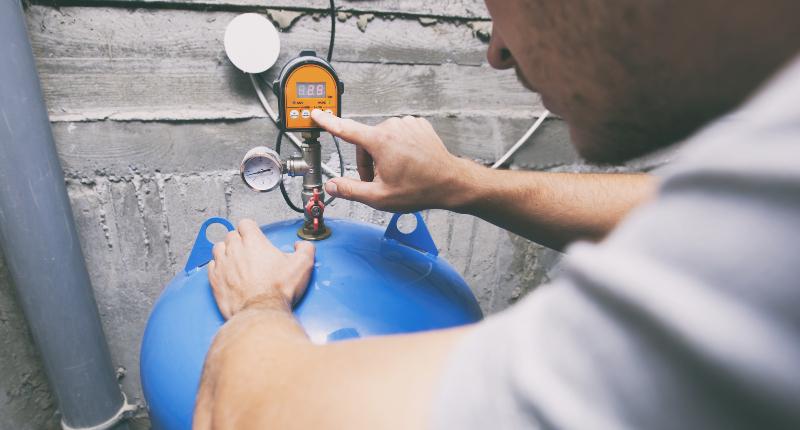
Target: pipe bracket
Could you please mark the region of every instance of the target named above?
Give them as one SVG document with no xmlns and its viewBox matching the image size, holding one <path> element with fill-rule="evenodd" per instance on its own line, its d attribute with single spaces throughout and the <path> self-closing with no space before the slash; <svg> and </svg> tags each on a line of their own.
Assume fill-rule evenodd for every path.
<svg viewBox="0 0 800 430">
<path fill-rule="evenodd" d="M 65 423 L 62 418 L 61 424 L 62 430 L 104 430 L 111 429 L 119 423 L 131 417 L 139 409 L 138 405 L 129 403 L 124 392 L 122 393 L 123 401 L 122 405 L 120 408 L 111 418 L 99 424 L 87 427 L 72 427 Z"/>
</svg>

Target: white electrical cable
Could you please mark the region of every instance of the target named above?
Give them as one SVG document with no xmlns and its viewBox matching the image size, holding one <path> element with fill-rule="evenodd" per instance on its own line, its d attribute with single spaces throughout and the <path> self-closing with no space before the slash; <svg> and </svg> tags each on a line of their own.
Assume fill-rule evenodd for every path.
<svg viewBox="0 0 800 430">
<path fill-rule="evenodd" d="M 255 78 L 254 74 L 248 74 L 251 82 L 259 100 L 262 106 L 272 121 L 277 125 L 278 123 L 278 119 L 277 114 L 273 111 L 266 98 L 266 97 Z M 301 152 L 301 141 L 295 134 L 286 132 L 285 135 L 288 136 L 290 140 L 297 150 Z M 332 178 L 339 177 L 341 175 L 322 162 L 321 168 L 322 166 L 323 173 Z"/>
<path fill-rule="evenodd" d="M 544 121 L 550 114 L 549 110 L 545 110 L 544 112 L 537 120 L 519 140 L 499 159 L 491 166 L 492 169 L 496 169 L 505 163 L 531 136 L 543 123 Z"/>
<path fill-rule="evenodd" d="M 277 124 L 277 116 L 269 104 L 264 94 L 256 80 L 254 74 L 248 74 L 249 77 L 254 89 L 256 92 L 262 106 L 266 111 L 270 118 Z M 292 136 L 290 132 L 286 134 Z"/>
</svg>

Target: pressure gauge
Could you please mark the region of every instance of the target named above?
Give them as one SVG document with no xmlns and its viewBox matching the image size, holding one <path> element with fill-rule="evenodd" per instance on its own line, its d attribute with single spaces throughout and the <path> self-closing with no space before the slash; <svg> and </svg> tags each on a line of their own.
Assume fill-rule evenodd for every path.
<svg viewBox="0 0 800 430">
<path fill-rule="evenodd" d="M 261 192 L 265 192 L 270 191 L 277 187 L 282 180 L 282 164 L 279 156 L 274 150 L 261 146 L 254 148 L 247 152 L 240 166 L 240 170 L 241 176 L 246 185 L 252 189 Z"/>
<path fill-rule="evenodd" d="M 341 117 L 341 96 L 345 90 L 343 84 L 338 78 L 332 66 L 325 60 L 316 56 L 315 51 L 302 51 L 299 56 L 286 64 L 281 71 L 278 80 L 274 82 L 273 89 L 279 101 L 279 126 L 285 131 L 323 131 L 311 118 L 310 114 L 312 110 L 319 109 Z"/>
</svg>

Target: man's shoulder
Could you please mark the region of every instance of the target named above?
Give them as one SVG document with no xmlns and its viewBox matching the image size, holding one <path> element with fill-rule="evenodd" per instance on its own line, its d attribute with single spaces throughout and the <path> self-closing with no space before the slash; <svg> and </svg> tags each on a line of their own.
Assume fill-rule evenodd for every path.
<svg viewBox="0 0 800 430">
<path fill-rule="evenodd" d="M 699 170 L 726 170 L 744 175 L 751 173 L 763 177 L 764 173 L 784 174 L 793 172 L 800 174 L 800 108 L 800 56 L 763 85 L 751 98 L 735 111 L 716 120 L 687 140 L 675 164 L 664 169 L 664 176 L 668 180 L 675 176 Z"/>
</svg>

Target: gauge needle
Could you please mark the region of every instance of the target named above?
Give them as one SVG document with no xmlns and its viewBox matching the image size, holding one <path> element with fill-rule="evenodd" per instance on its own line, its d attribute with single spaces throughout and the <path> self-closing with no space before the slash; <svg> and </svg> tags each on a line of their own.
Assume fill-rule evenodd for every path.
<svg viewBox="0 0 800 430">
<path fill-rule="evenodd" d="M 248 173 L 244 176 L 251 176 L 256 175 L 267 172 L 269 172 L 273 169 L 264 169 L 259 171 L 251 173 Z"/>
</svg>

